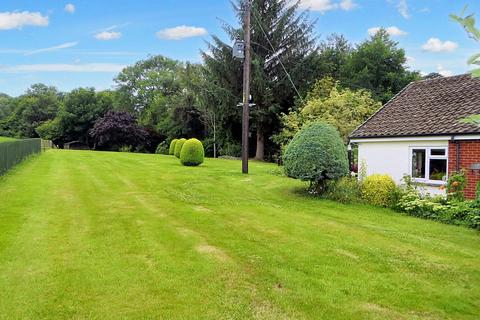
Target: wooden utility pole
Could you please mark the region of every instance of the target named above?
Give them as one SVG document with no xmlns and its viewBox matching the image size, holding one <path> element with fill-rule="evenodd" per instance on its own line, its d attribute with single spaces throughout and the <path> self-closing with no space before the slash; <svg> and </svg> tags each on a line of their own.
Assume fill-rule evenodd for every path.
<svg viewBox="0 0 480 320">
<path fill-rule="evenodd" d="M 243 85 L 243 110 L 242 133 L 242 173 L 248 174 L 249 145 L 249 126 L 250 80 L 251 56 L 251 38 L 250 40 L 251 32 L 251 0 L 245 0 L 244 25 L 244 49 L 245 57 L 244 62 Z"/>
</svg>

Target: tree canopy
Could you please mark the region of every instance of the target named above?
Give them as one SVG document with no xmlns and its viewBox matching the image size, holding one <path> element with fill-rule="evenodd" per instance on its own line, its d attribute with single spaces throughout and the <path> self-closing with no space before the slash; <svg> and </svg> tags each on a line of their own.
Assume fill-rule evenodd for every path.
<svg viewBox="0 0 480 320">
<path fill-rule="evenodd" d="M 298 110 L 292 110 L 290 113 L 282 115 L 282 131 L 274 137 L 274 141 L 280 145 L 285 146 L 302 127 L 306 124 L 319 121 L 332 125 L 339 131 L 340 135 L 345 143 L 348 139 L 348 135 L 358 126 L 381 107 L 381 103 L 374 100 L 369 91 L 364 89 L 354 90 L 346 88 L 342 88 L 339 82 L 330 77 L 327 77 L 318 81 L 309 93 L 305 102 Z"/>
</svg>

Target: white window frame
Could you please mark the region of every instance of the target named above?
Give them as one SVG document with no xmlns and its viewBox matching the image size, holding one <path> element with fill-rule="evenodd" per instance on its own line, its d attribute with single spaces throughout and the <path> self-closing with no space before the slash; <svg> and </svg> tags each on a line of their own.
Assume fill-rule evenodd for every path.
<svg viewBox="0 0 480 320">
<path fill-rule="evenodd" d="M 409 148 L 410 149 L 409 156 L 409 174 L 415 182 L 434 185 L 446 185 L 448 181 L 436 180 L 431 180 L 427 178 L 430 172 L 430 160 L 446 160 L 446 165 L 447 169 L 446 175 L 447 179 L 449 175 L 448 168 L 448 147 L 438 146 L 436 147 L 414 146 Z M 414 178 L 412 170 L 413 170 L 413 150 L 425 150 L 425 178 Z M 437 156 L 431 155 L 431 149 L 438 150 L 445 150 L 445 156 Z"/>
</svg>

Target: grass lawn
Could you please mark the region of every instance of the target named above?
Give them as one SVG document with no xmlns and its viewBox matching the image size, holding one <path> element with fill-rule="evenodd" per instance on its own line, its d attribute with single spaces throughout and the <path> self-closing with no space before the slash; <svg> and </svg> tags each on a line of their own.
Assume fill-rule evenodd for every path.
<svg viewBox="0 0 480 320">
<path fill-rule="evenodd" d="M 0 143 L 2 142 L 13 141 L 17 139 L 6 137 L 4 137 L 0 136 Z"/>
<path fill-rule="evenodd" d="M 196 168 L 182 167 L 176 158 L 156 155 L 52 150 L 28 160 L 0 179 L 0 318 L 16 319 L 63 318 L 85 319 L 154 318 L 180 319 L 193 318 L 229 319 L 478 319 L 480 308 L 480 232 L 399 215 L 391 211 L 365 206 L 347 206 L 304 196 L 298 191 L 302 183 L 280 176 L 278 166 L 252 162 L 250 176 L 241 175 L 239 161 L 207 159 L 204 165 Z"/>
</svg>

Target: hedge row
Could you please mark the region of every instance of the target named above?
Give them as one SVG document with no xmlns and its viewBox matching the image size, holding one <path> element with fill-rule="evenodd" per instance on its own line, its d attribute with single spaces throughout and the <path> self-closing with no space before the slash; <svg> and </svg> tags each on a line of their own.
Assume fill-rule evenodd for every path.
<svg viewBox="0 0 480 320">
<path fill-rule="evenodd" d="M 182 138 L 180 139 L 173 139 L 169 145 L 168 154 L 179 158 L 181 163 L 185 166 L 197 166 L 203 163 L 205 154 L 204 148 L 202 142 L 195 138 L 189 139 Z"/>
<path fill-rule="evenodd" d="M 23 140 L 9 141 L 0 143 L 0 175 L 3 174 L 14 166 L 22 161 L 29 156 L 35 154 L 40 153 L 42 149 L 41 139 L 27 139 Z"/>
</svg>

